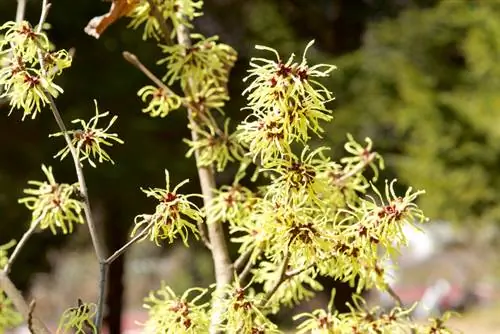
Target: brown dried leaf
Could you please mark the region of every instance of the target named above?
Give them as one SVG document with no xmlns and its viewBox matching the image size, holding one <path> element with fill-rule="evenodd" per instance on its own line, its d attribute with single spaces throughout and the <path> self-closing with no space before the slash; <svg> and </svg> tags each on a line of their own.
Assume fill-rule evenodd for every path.
<svg viewBox="0 0 500 334">
<path fill-rule="evenodd" d="M 123 16 L 124 16 L 131 12 L 139 2 L 139 0 L 113 0 L 109 12 L 103 15 L 95 17 L 89 21 L 87 25 L 84 30 L 88 34 L 96 38 L 99 38 L 106 28 L 112 24 L 117 20 Z"/>
</svg>

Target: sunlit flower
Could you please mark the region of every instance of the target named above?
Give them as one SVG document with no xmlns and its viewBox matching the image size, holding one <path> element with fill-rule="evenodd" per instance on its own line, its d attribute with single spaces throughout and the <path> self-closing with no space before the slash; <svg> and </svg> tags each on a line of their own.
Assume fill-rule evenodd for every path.
<svg viewBox="0 0 500 334">
<path fill-rule="evenodd" d="M 73 307 L 66 310 L 61 317 L 57 331 L 58 334 L 74 333 L 79 334 L 98 333 L 97 327 L 94 323 L 94 318 L 97 312 L 97 308 L 95 304 L 91 303 L 83 303 L 79 298 L 77 307 Z"/>
<path fill-rule="evenodd" d="M 60 72 L 71 65 L 71 56 L 64 50 L 51 52 L 49 41 L 43 32 L 35 32 L 27 22 L 8 22 L 0 27 L 0 32 L 5 31 L 5 36 L 0 42 L 0 53 L 3 63 L 0 69 L 0 83 L 3 87 L 3 91 L 0 97 L 8 99 L 11 106 L 10 114 L 15 109 L 23 109 L 23 121 L 29 114 L 33 120 L 44 106 L 49 103 L 49 96 L 56 97 L 64 90 L 52 81 Z"/>
<path fill-rule="evenodd" d="M 177 109 L 181 106 L 182 102 L 181 98 L 177 95 L 170 91 L 165 91 L 164 89 L 149 85 L 140 89 L 137 94 L 141 97 L 142 101 L 145 102 L 150 99 L 149 103 L 147 107 L 141 110 L 145 113 L 149 113 L 151 117 L 165 117 L 172 111 Z"/>
<path fill-rule="evenodd" d="M 177 29 L 180 25 L 190 28 L 192 28 L 191 20 L 201 15 L 201 9 L 204 1 L 199 0 L 167 0 L 163 1 L 153 0 L 156 7 L 163 20 L 174 28 L 170 31 L 170 35 L 163 37 L 172 39 L 175 37 Z M 145 0 L 141 0 L 128 15 L 131 19 L 129 26 L 135 29 L 144 24 L 143 39 L 153 38 L 159 40 L 162 33 L 157 17 L 153 13 L 149 2 Z"/>
<path fill-rule="evenodd" d="M 163 52 L 167 54 L 166 58 L 159 61 L 158 64 L 165 64 L 168 70 L 163 79 L 170 85 L 180 79 L 182 87 L 189 87 L 190 81 L 195 82 L 202 82 L 206 83 L 212 81 L 221 86 L 227 82 L 228 75 L 230 70 L 233 66 L 236 59 L 236 52 L 230 47 L 223 44 L 217 43 L 219 37 L 215 36 L 208 38 L 198 34 L 194 34 L 191 36 L 196 42 L 191 46 L 187 46 L 179 44 L 172 46 L 162 46 Z"/>
<path fill-rule="evenodd" d="M 207 333 L 210 321 L 207 310 L 210 303 L 202 303 L 201 300 L 207 292 L 207 289 L 196 288 L 192 288 L 184 292 L 181 296 L 177 296 L 173 290 L 162 282 L 162 287 L 156 291 L 150 293 L 146 299 L 144 307 L 148 310 L 149 315 L 149 319 L 144 325 L 144 333 L 150 334 L 163 333 L 167 334 L 188 333 L 196 334 L 197 333 Z M 192 293 L 196 296 L 191 297 Z"/>
<path fill-rule="evenodd" d="M 96 100 L 95 102 L 95 116 L 91 118 L 88 123 L 80 119 L 73 120 L 72 123 L 80 123 L 82 129 L 67 131 L 66 133 L 72 136 L 72 143 L 75 147 L 78 153 L 77 154 L 80 162 L 87 160 L 92 167 L 96 167 L 94 160 L 96 160 L 100 163 L 107 161 L 114 163 L 108 154 L 104 151 L 103 146 L 113 147 L 113 142 L 123 144 L 123 141 L 114 133 L 108 133 L 108 131 L 117 119 L 117 116 L 113 116 L 106 128 L 102 128 L 98 127 L 98 123 L 99 119 L 108 116 L 110 112 L 99 113 Z M 55 155 L 55 157 L 60 157 L 61 160 L 71 153 L 70 147 L 66 146 Z M 60 132 L 50 135 L 54 137 L 59 136 L 64 136 L 64 133 Z"/>
<path fill-rule="evenodd" d="M 22 323 L 23 319 L 22 315 L 16 311 L 12 302 L 4 293 L 0 288 L 0 332 L 6 332 L 14 327 L 18 326 Z"/>
<path fill-rule="evenodd" d="M 42 230 L 49 228 L 56 235 L 57 229 L 61 229 L 64 234 L 73 232 L 73 223 L 82 224 L 84 221 L 82 215 L 83 207 L 83 203 L 75 198 L 79 193 L 77 184 L 70 185 L 62 183 L 57 183 L 52 172 L 52 168 L 42 165 L 42 170 L 47 177 L 47 181 L 30 181 L 27 183 L 35 187 L 26 189 L 23 192 L 29 196 L 20 199 L 19 202 L 25 205 L 28 209 L 32 211 L 32 224 L 37 224 Z"/>
<path fill-rule="evenodd" d="M 149 197 L 154 197 L 158 202 L 154 214 L 144 214 L 136 216 L 135 221 L 135 226 L 132 232 L 132 236 L 136 234 L 141 227 L 144 228 L 152 223 L 150 230 L 145 234 L 144 238 L 148 237 L 158 245 L 160 245 L 160 241 L 166 239 L 171 243 L 179 235 L 187 247 L 188 233 L 192 232 L 197 239 L 199 233 L 195 223 L 201 222 L 203 218 L 200 209 L 188 199 L 192 197 L 200 197 L 200 195 L 193 194 L 185 195 L 176 193 L 182 185 L 186 184 L 190 180 L 185 180 L 170 190 L 170 179 L 169 172 L 165 169 L 166 185 L 166 189 L 157 188 L 141 189 Z"/>
</svg>

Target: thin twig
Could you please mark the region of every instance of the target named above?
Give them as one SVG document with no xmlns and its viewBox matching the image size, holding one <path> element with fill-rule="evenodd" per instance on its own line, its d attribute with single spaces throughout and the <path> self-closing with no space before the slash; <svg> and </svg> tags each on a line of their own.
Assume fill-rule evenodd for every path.
<svg viewBox="0 0 500 334">
<path fill-rule="evenodd" d="M 130 63 L 136 67 L 142 72 L 152 81 L 159 87 L 165 91 L 166 92 L 172 95 L 179 95 L 177 94 L 176 94 L 157 77 L 140 61 L 136 55 L 129 52 L 127 51 L 122 52 L 124 58 Z M 186 106 L 188 105 L 183 105 Z"/>
<path fill-rule="evenodd" d="M 27 323 L 28 331 L 29 329 L 30 333 L 35 333 L 33 326 L 34 309 L 36 305 L 36 300 L 34 299 L 30 302 L 29 307 L 29 309 Z"/>
<path fill-rule="evenodd" d="M 89 230 L 94 250 L 100 266 L 99 275 L 99 284 L 96 317 L 96 325 L 98 333 L 101 331 L 104 305 L 104 295 L 107 276 L 107 263 L 105 263 L 105 253 L 104 248 L 98 237 L 97 229 L 93 218 L 85 178 L 83 172 L 82 166 L 79 160 L 79 155 L 70 138 L 65 125 L 53 97 L 49 92 L 44 92 L 47 98 L 54 117 L 58 126 L 61 131 L 72 156 L 81 194 L 84 202 L 83 206 L 86 220 Z M 39 24 L 36 32 L 40 32 L 47 16 L 50 5 L 47 0 L 43 0 L 41 14 Z M 44 68 L 45 68 L 41 49 L 39 49 L 39 59 L 43 74 L 46 75 Z"/>
<path fill-rule="evenodd" d="M 146 233 L 148 233 L 152 226 L 153 226 L 155 222 L 156 221 L 152 220 L 151 221 L 142 231 L 129 241 L 126 244 L 116 251 L 110 256 L 105 260 L 105 263 L 110 264 L 114 261 L 122 254 L 132 245 L 137 241 L 143 237 Z"/>
<path fill-rule="evenodd" d="M 15 260 L 25 244 L 34 232 L 38 226 L 41 221 L 42 220 L 43 220 L 46 215 L 47 211 L 44 211 L 33 223 L 32 221 L 30 228 L 25 232 L 20 240 L 17 244 L 14 250 L 11 254 L 9 258 L 7 263 L 3 269 L 4 272 L 8 274 Z"/>
<path fill-rule="evenodd" d="M 362 171 L 367 166 L 372 162 L 376 155 L 375 153 L 370 153 L 370 155 L 365 159 L 359 163 L 352 169 L 348 172 L 349 173 L 344 174 L 334 181 L 338 184 L 341 184 L 348 179 L 352 177 Z"/>
<path fill-rule="evenodd" d="M 172 41 L 170 37 L 171 36 L 170 29 L 167 24 L 167 23 L 163 17 L 162 13 L 161 13 L 153 0 L 147 0 L 149 4 L 150 8 L 150 11 L 158 22 L 163 35 L 167 45 L 173 45 Z"/>
<path fill-rule="evenodd" d="M 240 271 L 244 265 L 250 257 L 254 250 L 255 249 L 249 249 L 238 257 L 235 262 L 234 261 L 233 267 L 235 271 Z"/>
<path fill-rule="evenodd" d="M 21 293 L 15 286 L 8 276 L 3 272 L 0 271 L 0 288 L 9 298 L 12 302 L 14 306 L 23 317 L 26 321 L 30 316 L 30 308 L 24 299 Z M 38 334 L 51 334 L 47 327 L 40 319 L 33 315 L 31 315 L 31 321 L 33 333 Z"/>
<path fill-rule="evenodd" d="M 17 1 L 16 18 L 16 22 L 19 23 L 24 20 L 25 13 L 26 7 L 26 0 L 19 0 Z"/>
<path fill-rule="evenodd" d="M 41 33 L 43 24 L 44 24 L 46 19 L 51 5 L 48 1 L 49 0 L 43 0 L 42 4 L 42 8 L 40 17 L 38 25 L 36 31 L 37 33 Z"/>
<path fill-rule="evenodd" d="M 389 284 L 386 284 L 386 290 L 388 293 L 394 300 L 398 307 L 403 307 L 403 303 L 400 297 L 399 296 Z"/>
<path fill-rule="evenodd" d="M 310 269 L 315 266 L 315 263 L 312 263 L 302 268 L 291 271 L 286 272 L 286 277 L 289 278 L 296 276 Z"/>
<path fill-rule="evenodd" d="M 238 279 L 240 282 L 244 282 L 250 273 L 253 267 L 254 267 L 254 264 L 250 259 L 246 264 L 244 268 L 240 274 L 239 273 Z"/>
<path fill-rule="evenodd" d="M 279 277 L 278 278 L 275 283 L 272 287 L 266 294 L 260 306 L 264 307 L 268 304 L 272 297 L 283 283 L 289 278 L 291 278 L 286 275 L 286 270 L 288 266 L 290 257 L 289 245 L 290 243 L 287 246 L 284 257 L 282 265 L 280 269 Z"/>
</svg>

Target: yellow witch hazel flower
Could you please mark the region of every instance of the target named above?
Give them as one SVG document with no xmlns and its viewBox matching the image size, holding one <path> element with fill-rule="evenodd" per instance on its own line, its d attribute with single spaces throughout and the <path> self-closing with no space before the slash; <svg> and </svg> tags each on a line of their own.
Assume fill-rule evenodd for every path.
<svg viewBox="0 0 500 334">
<path fill-rule="evenodd" d="M 157 0 L 153 0 L 158 12 L 165 21 L 171 24 L 173 28 L 168 37 L 173 39 L 176 34 L 177 28 L 181 25 L 191 28 L 192 26 L 191 21 L 195 18 L 202 15 L 201 10 L 204 1 L 198 0 L 167 0 L 161 1 Z M 145 0 L 141 0 L 128 15 L 131 19 L 129 26 L 135 29 L 144 24 L 143 40 L 151 38 L 159 40 L 162 33 L 157 17 L 153 13 L 149 1 Z"/>
<path fill-rule="evenodd" d="M 167 57 L 159 61 L 158 64 L 166 64 L 168 69 L 166 74 L 163 79 L 170 85 L 180 79 L 182 87 L 188 87 L 188 79 L 197 82 L 204 82 L 215 81 L 219 87 L 226 83 L 229 71 L 233 66 L 237 55 L 236 51 L 229 46 L 218 42 L 218 37 L 214 36 L 207 38 L 199 34 L 192 34 L 191 37 L 196 42 L 191 46 L 187 46 L 179 44 L 171 46 L 162 46 L 163 52 L 167 54 Z"/>
<path fill-rule="evenodd" d="M 108 154 L 104 151 L 103 146 L 113 147 L 113 141 L 117 143 L 123 144 L 123 141 L 114 133 L 108 133 L 108 131 L 117 119 L 117 116 L 113 116 L 106 128 L 101 128 L 97 127 L 98 119 L 108 116 L 110 112 L 99 113 L 97 103 L 94 99 L 95 107 L 95 116 L 91 118 L 89 122 L 79 119 L 73 120 L 72 123 L 80 123 L 82 128 L 78 130 L 67 131 L 66 134 L 73 136 L 72 142 L 76 149 L 78 157 L 80 162 L 87 160 L 92 167 L 96 167 L 95 161 L 97 157 L 98 162 L 101 163 L 107 161 L 114 163 Z M 71 153 L 70 148 L 67 146 L 58 152 L 54 157 L 60 157 L 61 160 Z M 50 137 L 64 136 L 63 131 L 55 134 L 51 134 Z"/>
<path fill-rule="evenodd" d="M 73 197 L 78 196 L 78 187 L 76 183 L 72 185 L 61 183 L 57 183 L 52 172 L 52 168 L 42 165 L 42 169 L 48 180 L 43 182 L 37 181 L 30 181 L 27 183 L 36 187 L 23 190 L 28 196 L 20 199 L 19 202 L 25 205 L 28 209 L 32 211 L 32 224 L 36 224 L 43 230 L 49 228 L 53 234 L 57 234 L 57 229 L 61 229 L 64 234 L 73 232 L 73 223 L 82 224 L 84 221 L 82 215 L 83 203 Z"/>
<path fill-rule="evenodd" d="M 413 308 L 404 309 L 400 307 L 396 307 L 388 311 L 381 310 L 379 306 L 369 309 L 361 297 L 356 294 L 353 298 L 353 303 L 348 305 L 350 312 L 346 313 L 341 313 L 333 309 L 335 292 L 334 290 L 326 311 L 320 308 L 309 313 L 304 313 L 296 315 L 293 320 L 303 320 L 298 326 L 297 334 L 313 333 L 316 334 L 351 333 L 447 333 L 449 332 L 425 331 L 423 326 L 413 324 L 410 320 L 409 314 L 413 311 Z"/>
<path fill-rule="evenodd" d="M 207 310 L 209 303 L 200 303 L 200 301 L 207 293 L 207 289 L 196 288 L 192 288 L 184 292 L 181 296 L 177 296 L 173 290 L 162 281 L 162 286 L 158 291 L 150 293 L 148 298 L 145 299 L 145 308 L 149 310 L 149 319 L 144 325 L 143 333 L 150 334 L 163 333 L 167 334 L 188 333 L 192 334 L 203 333 L 208 333 L 209 329 L 209 318 Z M 197 294 L 192 298 L 190 295 Z"/>
<path fill-rule="evenodd" d="M 179 234 L 185 245 L 188 246 L 188 233 L 191 232 L 198 238 L 198 231 L 196 225 L 190 221 L 201 222 L 203 218 L 200 209 L 194 204 L 189 201 L 189 197 L 200 196 L 196 194 L 184 195 L 177 193 L 178 189 L 190 180 L 185 180 L 170 190 L 170 178 L 168 170 L 165 170 L 166 185 L 166 189 L 157 188 L 141 189 L 149 197 L 153 197 L 159 201 L 154 214 L 142 214 L 135 217 L 135 226 L 132 232 L 132 236 L 136 234 L 142 226 L 144 228 L 152 223 L 152 226 L 145 235 L 143 239 L 148 237 L 160 247 L 160 241 L 166 239 L 171 243 Z"/>
<path fill-rule="evenodd" d="M 252 68 L 249 75 L 243 80 L 253 80 L 243 93 L 247 95 L 249 108 L 253 112 L 239 128 L 240 132 L 239 138 L 248 145 L 251 156 L 261 158 L 263 165 L 269 159 L 291 154 L 290 143 L 297 140 L 305 143 L 309 138 L 309 130 L 317 134 L 323 131 L 318 121 L 331 121 L 330 111 L 324 105 L 333 99 L 332 94 L 314 78 L 326 77 L 336 67 L 332 65 L 321 64 L 310 67 L 307 63 L 306 52 L 314 42 L 310 42 L 305 49 L 301 63 L 294 62 L 294 54 L 285 63 L 275 50 L 262 46 L 257 46 L 258 50 L 272 51 L 277 57 L 277 61 L 260 58 L 253 58 L 250 64 Z"/>
<path fill-rule="evenodd" d="M 70 308 L 65 311 L 61 317 L 58 328 L 56 334 L 94 334 L 98 333 L 97 327 L 95 325 L 93 320 L 97 312 L 97 308 L 95 304 L 91 303 L 84 303 L 78 298 L 78 306 Z"/>
<path fill-rule="evenodd" d="M 147 99 L 150 99 L 149 105 L 141 110 L 145 113 L 149 113 L 151 117 L 165 117 L 172 111 L 177 109 L 181 106 L 182 102 L 181 98 L 177 95 L 171 91 L 165 91 L 164 89 L 149 85 L 140 89 L 137 94 L 140 96 L 143 102 L 146 102 Z"/>
<path fill-rule="evenodd" d="M 33 120 L 44 106 L 49 103 L 49 96 L 56 97 L 63 92 L 62 88 L 55 84 L 52 80 L 65 68 L 71 66 L 71 56 L 64 50 L 50 52 L 51 47 L 46 35 L 42 32 L 35 31 L 28 22 L 24 21 L 19 23 L 9 21 L 0 27 L 0 33 L 4 32 L 5 36 L 0 42 L 0 55 L 5 65 L 0 68 L 0 83 L 3 87 L 3 92 L 0 97 L 8 99 L 11 106 L 10 114 L 15 109 L 23 109 L 23 121 L 29 114 Z"/>
</svg>

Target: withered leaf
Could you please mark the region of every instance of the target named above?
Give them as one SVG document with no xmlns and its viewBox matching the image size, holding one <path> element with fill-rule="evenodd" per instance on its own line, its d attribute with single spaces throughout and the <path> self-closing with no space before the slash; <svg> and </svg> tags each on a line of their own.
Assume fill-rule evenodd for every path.
<svg viewBox="0 0 500 334">
<path fill-rule="evenodd" d="M 89 21 L 87 25 L 84 30 L 88 34 L 98 39 L 107 27 L 108 27 L 121 17 L 126 15 L 131 12 L 139 2 L 139 0 L 113 0 L 109 12 L 103 15 L 95 17 Z"/>
</svg>

